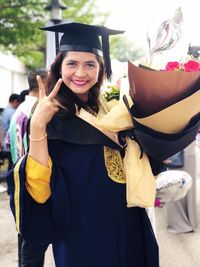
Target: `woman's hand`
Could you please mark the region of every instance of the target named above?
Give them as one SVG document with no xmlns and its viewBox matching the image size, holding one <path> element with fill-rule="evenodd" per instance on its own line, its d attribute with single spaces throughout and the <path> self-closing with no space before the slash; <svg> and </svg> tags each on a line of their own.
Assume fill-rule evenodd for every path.
<svg viewBox="0 0 200 267">
<path fill-rule="evenodd" d="M 42 128 L 45 132 L 47 125 L 54 115 L 59 110 L 58 103 L 55 99 L 56 96 L 59 90 L 62 83 L 62 79 L 60 78 L 57 82 L 54 88 L 51 93 L 47 96 L 46 94 L 44 85 L 40 76 L 37 76 L 37 79 L 39 87 L 39 98 L 38 103 L 31 119 L 31 128 L 37 129 L 38 130 L 42 130 Z"/>
<path fill-rule="evenodd" d="M 45 90 L 44 84 L 39 76 L 37 76 L 37 79 L 39 87 L 39 98 L 38 103 L 31 119 L 30 128 L 30 143 L 29 154 L 31 157 L 42 165 L 46 167 L 49 167 L 48 163 L 49 155 L 47 141 L 46 127 L 48 123 L 52 118 L 54 114 L 58 111 L 58 104 L 55 99 L 55 97 L 57 94 L 60 88 L 63 79 L 59 79 L 51 93 L 47 96 Z"/>
</svg>

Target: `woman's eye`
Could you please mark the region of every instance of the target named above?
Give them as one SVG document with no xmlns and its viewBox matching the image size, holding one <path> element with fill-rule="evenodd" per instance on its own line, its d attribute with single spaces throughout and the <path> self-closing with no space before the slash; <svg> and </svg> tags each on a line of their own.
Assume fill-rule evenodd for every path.
<svg viewBox="0 0 200 267">
<path fill-rule="evenodd" d="M 68 62 L 67 65 L 68 66 L 70 67 L 75 66 L 75 62 Z"/>
<path fill-rule="evenodd" d="M 96 65 L 92 63 L 88 63 L 87 66 L 89 68 L 94 68 L 95 66 Z"/>
</svg>

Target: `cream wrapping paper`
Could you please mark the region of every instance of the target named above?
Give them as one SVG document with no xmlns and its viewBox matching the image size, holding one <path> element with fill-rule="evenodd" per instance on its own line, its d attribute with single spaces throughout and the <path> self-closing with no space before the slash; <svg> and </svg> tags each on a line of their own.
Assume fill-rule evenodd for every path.
<svg viewBox="0 0 200 267">
<path fill-rule="evenodd" d="M 140 148 L 136 141 L 129 139 L 131 138 L 126 138 L 127 147 L 124 159 L 124 167 L 126 175 L 126 189 L 127 207 L 132 207 L 136 206 L 145 208 L 154 206 L 155 199 L 156 193 L 156 183 L 155 178 L 151 170 L 151 169 L 148 157 L 144 152 L 142 158 L 140 158 Z"/>
<path fill-rule="evenodd" d="M 140 149 L 138 143 L 128 137 L 127 136 L 126 141 L 127 145 L 124 159 L 123 159 L 125 175 L 126 175 L 126 193 L 127 207 L 134 207 L 136 206 L 144 208 L 149 207 L 153 207 L 155 199 L 156 193 L 156 185 L 155 178 L 152 172 L 149 161 L 148 157 L 144 152 L 142 157 L 140 159 Z M 110 103 L 108 108 L 106 101 L 101 97 L 101 108 L 96 120 L 95 125 L 103 130 L 108 130 L 116 132 L 133 128 L 133 124 L 131 118 L 123 101 L 118 101 L 113 105 Z M 130 105 L 133 104 L 131 98 L 127 97 Z"/>
<path fill-rule="evenodd" d="M 136 121 L 144 125 L 157 131 L 169 134 L 172 134 L 180 132 L 187 126 L 191 119 L 193 117 L 200 112 L 200 90 L 182 100 L 152 115 L 148 116 L 144 118 L 138 118 L 134 117 Z"/>
<path fill-rule="evenodd" d="M 149 116 L 158 112 L 184 99 L 199 90 L 200 78 L 200 71 L 189 72 L 181 71 L 158 71 L 146 69 L 136 66 L 129 61 L 128 64 L 128 74 L 130 89 L 130 93 L 134 102 L 137 107 L 137 114 L 142 118 Z"/>
</svg>

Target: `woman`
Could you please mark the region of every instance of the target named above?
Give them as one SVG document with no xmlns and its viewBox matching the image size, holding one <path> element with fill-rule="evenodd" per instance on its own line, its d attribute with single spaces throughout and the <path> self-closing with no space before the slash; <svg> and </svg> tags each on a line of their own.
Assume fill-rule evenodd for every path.
<svg viewBox="0 0 200 267">
<path fill-rule="evenodd" d="M 11 190 L 11 205 L 16 218 L 16 224 L 24 239 L 34 244 L 53 243 L 55 262 L 57 267 L 133 267 L 159 267 L 157 243 L 145 209 L 137 207 L 127 209 L 125 181 L 122 160 L 123 149 L 119 142 L 98 130 L 85 119 L 81 117 L 82 111 L 94 116 L 99 112 L 99 94 L 105 72 L 109 77 L 111 73 L 109 58 L 107 52 L 102 49 L 98 34 L 104 38 L 111 34 L 121 33 L 116 31 L 110 31 L 104 27 L 98 27 L 82 24 L 71 23 L 63 26 L 58 25 L 46 30 L 66 32 L 62 37 L 58 54 L 53 62 L 47 84 L 47 94 L 39 76 L 38 80 L 40 91 L 38 104 L 33 114 L 30 125 L 30 145 L 29 154 L 18 163 L 8 179 Z M 104 54 L 105 69 L 102 59 L 102 50 Z M 14 183 L 11 181 L 14 175 Z"/>
</svg>

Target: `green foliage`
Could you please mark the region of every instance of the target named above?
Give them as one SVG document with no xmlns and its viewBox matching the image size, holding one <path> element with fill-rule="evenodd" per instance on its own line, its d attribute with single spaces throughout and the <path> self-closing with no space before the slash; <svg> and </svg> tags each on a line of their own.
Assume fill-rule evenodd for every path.
<svg viewBox="0 0 200 267">
<path fill-rule="evenodd" d="M 112 100 L 113 99 L 119 100 L 120 92 L 120 90 L 117 86 L 113 85 L 107 85 L 108 91 L 107 89 L 104 93 L 105 98 L 108 102 Z"/>
<path fill-rule="evenodd" d="M 68 0 L 66 1 L 61 1 L 64 3 L 68 6 L 68 9 L 63 11 L 63 19 L 69 18 L 77 22 L 81 22 L 91 24 L 91 23 L 98 24 L 103 24 L 106 20 L 106 19 L 109 14 L 107 13 L 99 13 L 96 6 L 95 0 Z M 98 13 L 98 17 L 97 15 Z"/>
<path fill-rule="evenodd" d="M 23 61 L 28 68 L 41 67 L 45 65 L 45 57 L 46 37 L 44 31 L 39 30 L 39 26 L 44 26 L 46 22 L 50 20 L 51 13 L 44 8 L 52 1 L 44 0 L 0 0 L 0 50 L 9 50 Z M 79 22 L 99 24 L 104 24 L 109 14 L 107 13 L 99 13 L 95 4 L 95 0 L 62 0 L 62 3 L 66 5 L 68 8 L 62 11 L 62 19 L 70 19 Z M 135 46 L 130 40 L 126 39 L 123 34 L 120 36 L 111 37 L 111 57 L 115 58 L 121 61 L 134 60 L 142 56 L 143 51 Z"/>
<path fill-rule="evenodd" d="M 39 30 L 39 26 L 44 26 L 46 22 L 50 20 L 51 13 L 44 8 L 52 1 L 42 0 L 0 0 L 0 50 L 8 50 L 17 56 L 24 62 L 26 66 L 31 68 L 44 66 L 45 52 L 46 43 L 44 31 Z M 66 0 L 62 1 L 68 8 L 67 10 L 63 10 L 62 14 L 62 18 L 81 22 L 90 23 L 94 22 L 98 24 L 103 23 L 107 14 L 99 14 L 96 16 L 97 12 L 94 0 Z"/>
<path fill-rule="evenodd" d="M 44 65 L 42 58 L 43 56 L 41 52 L 44 46 L 45 38 L 42 33 L 38 30 L 39 26 L 43 25 L 45 19 L 47 19 L 44 9 L 47 3 L 43 0 L 0 0 L 0 39 L 1 49 L 5 49 L 10 51 L 17 56 L 28 66 L 33 67 Z M 31 55 L 35 55 L 33 59 Z"/>
<path fill-rule="evenodd" d="M 145 51 L 142 49 L 136 46 L 128 37 L 123 34 L 122 35 L 114 36 L 113 35 L 110 39 L 110 49 L 112 58 L 115 58 L 122 62 L 124 62 L 130 60 L 136 60 L 140 58 L 145 55 Z"/>
<path fill-rule="evenodd" d="M 0 40 L 1 44 L 8 47 L 8 49 L 12 49 L 17 45 L 23 45 L 28 39 L 30 43 L 33 38 L 36 32 L 37 27 L 41 25 L 44 18 L 44 1 L 38 0 L 17 0 L 19 1 L 14 0 L 10 1 L 11 0 L 3 0 L 5 1 L 0 0 L 0 33 L 1 31 Z"/>
</svg>

